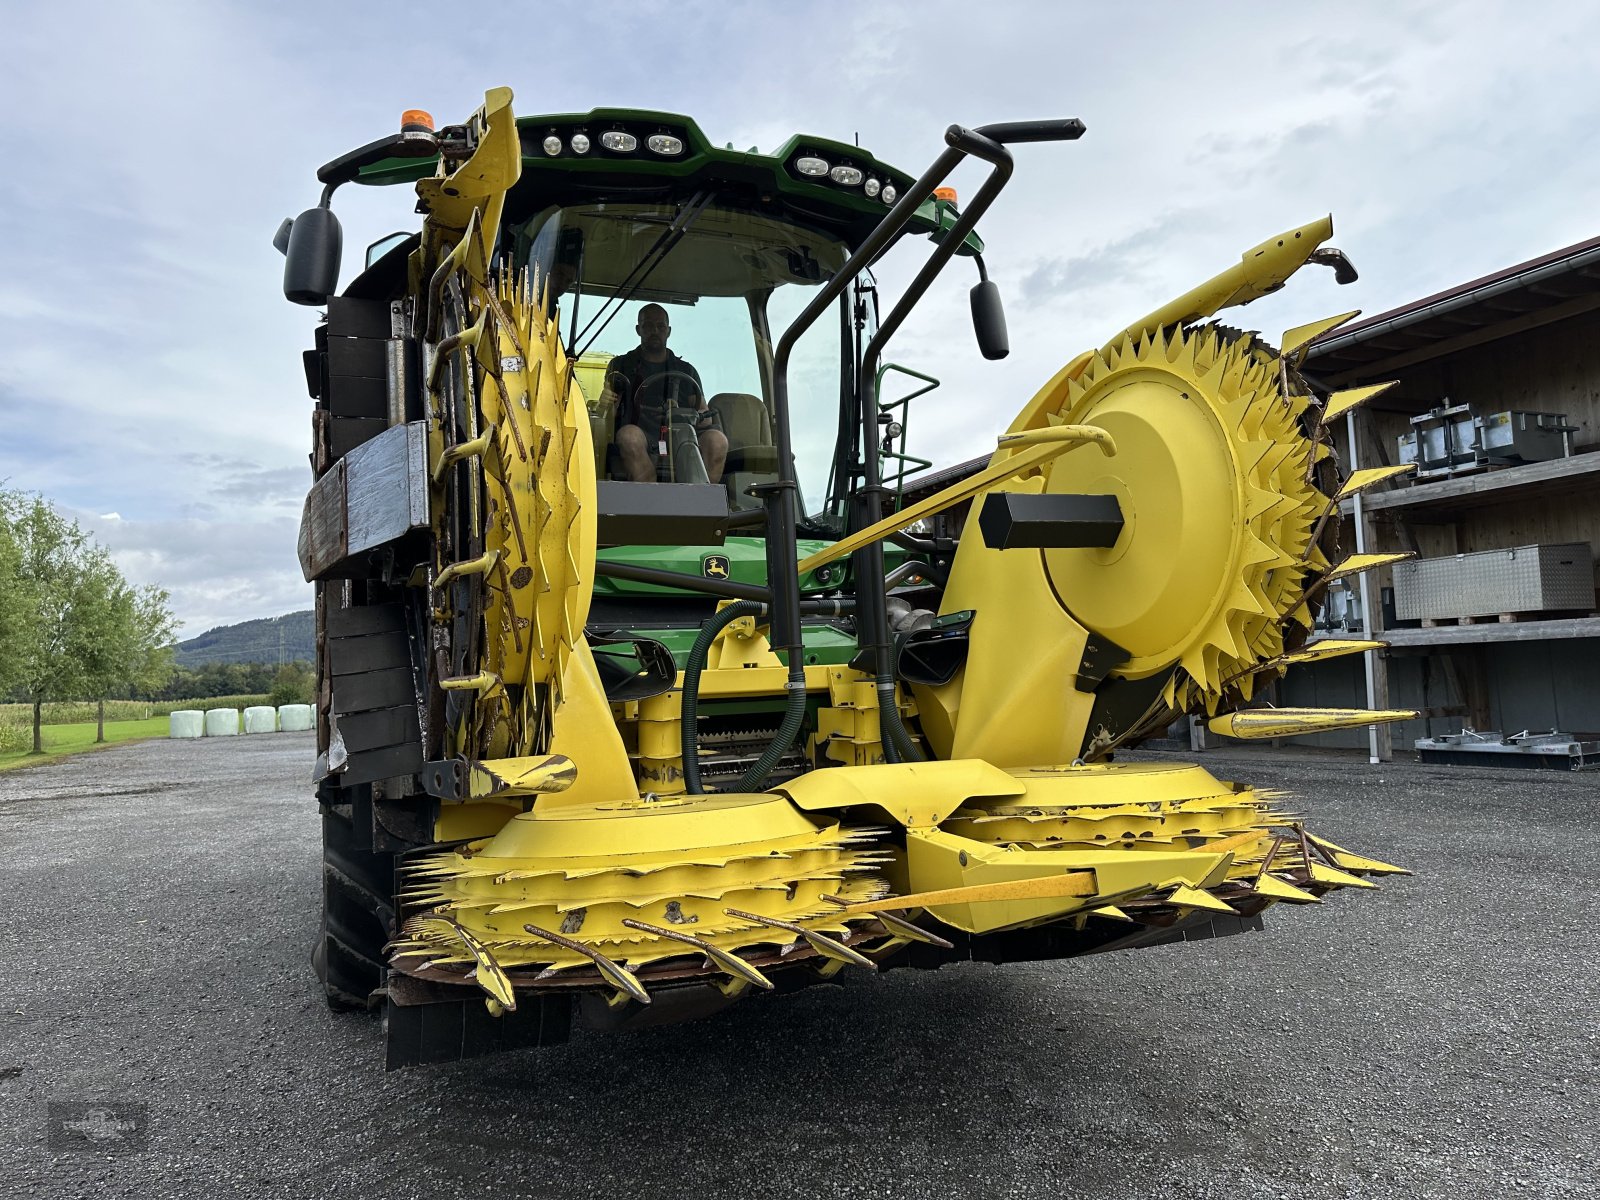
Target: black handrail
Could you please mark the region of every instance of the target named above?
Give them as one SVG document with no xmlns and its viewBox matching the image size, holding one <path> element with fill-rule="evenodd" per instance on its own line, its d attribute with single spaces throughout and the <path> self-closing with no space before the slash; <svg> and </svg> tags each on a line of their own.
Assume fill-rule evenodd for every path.
<svg viewBox="0 0 1600 1200">
<path fill-rule="evenodd" d="M 790 357 L 800 337 L 866 268 L 884 253 L 936 188 L 968 154 L 990 161 L 993 169 L 972 203 L 945 236 L 872 341 L 857 377 L 857 406 L 863 425 L 864 478 L 852 514 L 858 530 L 881 517 L 881 480 L 876 402 L 862 392 L 871 386 L 882 348 L 1009 179 L 1013 162 L 1004 142 L 1076 139 L 1085 131 L 1082 122 L 1072 119 L 997 124 L 970 130 L 954 124 L 945 131 L 946 148 L 914 183 L 792 323 L 779 340 L 774 361 L 773 396 L 778 479 L 759 488 L 768 513 L 767 543 L 768 585 L 772 591 L 772 646 L 788 655 L 790 708 L 804 703 L 795 502 L 797 483 L 794 472 L 787 377 Z M 858 594 L 858 642 L 872 649 L 885 731 L 884 750 L 889 761 L 898 761 L 911 746 L 895 709 L 884 597 L 881 543 L 875 543 L 854 555 Z M 888 702 L 884 708 L 884 683 L 887 678 Z"/>
<path fill-rule="evenodd" d="M 1001 144 L 979 132 L 952 125 L 945 134 L 952 151 L 991 162 L 992 170 L 969 205 L 934 250 L 878 329 L 863 358 L 860 380 L 875 380 L 883 349 L 1011 177 L 1014 164 L 1011 154 Z M 872 659 L 886 759 L 893 761 L 920 757 L 899 719 L 893 676 L 892 650 L 885 599 L 881 589 L 872 588 L 858 596 L 857 643 Z M 862 485 L 855 495 L 850 533 L 880 521 L 886 491 L 882 485 L 876 388 L 862 384 L 856 404 L 862 415 Z M 883 543 L 876 540 L 851 555 L 856 580 L 877 580 L 884 577 Z"/>
</svg>

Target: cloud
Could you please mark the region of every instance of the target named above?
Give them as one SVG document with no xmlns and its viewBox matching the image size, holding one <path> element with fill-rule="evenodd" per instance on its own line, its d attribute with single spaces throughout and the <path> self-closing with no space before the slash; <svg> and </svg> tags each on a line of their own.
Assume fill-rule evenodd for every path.
<svg viewBox="0 0 1600 1200">
<path fill-rule="evenodd" d="M 1522 9 L 1484 2 L 1346 3 L 1307 26 L 1280 4 L 1092 6 L 1031 3 L 964 5 L 593 3 L 524 37 L 522 8 L 493 9 L 449 38 L 416 36 L 433 6 L 391 4 L 380 21 L 358 6 L 267 6 L 192 0 L 135 8 L 103 1 L 9 12 L 0 148 L 14 165 L 0 219 L 0 474 L 82 514 L 132 575 L 168 586 L 188 629 L 306 606 L 293 539 L 307 472 L 310 408 L 299 360 L 316 318 L 280 299 L 281 261 L 268 243 L 280 219 L 315 203 L 317 165 L 390 129 L 402 109 L 421 106 L 450 121 L 471 110 L 487 86 L 511 83 L 523 113 L 630 105 L 692 114 L 713 142 L 771 149 L 801 131 L 850 140 L 915 173 L 940 153 L 948 124 L 1080 115 L 1089 133 L 1076 144 L 1015 146 L 1016 174 L 982 224 L 988 268 L 1006 296 L 1013 354 L 1001 364 L 977 356 L 966 311 L 971 265 L 955 263 L 897 334 L 890 357 L 940 376 L 944 386 L 915 403 L 910 449 L 946 464 L 984 451 L 1025 400 L 1070 357 L 1231 263 L 1265 237 L 1333 210 L 1337 239 L 1364 273 L 1358 287 L 1340 289 L 1321 271 L 1233 316 L 1270 333 L 1350 306 L 1375 311 L 1595 234 L 1592 198 L 1600 189 L 1600 158 L 1580 152 L 1600 116 L 1590 59 L 1600 39 L 1600 10 L 1581 4 Z M 348 188 L 337 196 L 351 264 L 369 241 L 415 223 L 407 190 Z M 923 261 L 927 243 L 905 243 L 877 267 L 889 301 Z M 985 171 L 969 162 L 951 180 L 970 199 Z"/>
<path fill-rule="evenodd" d="M 170 592 L 170 605 L 181 620 L 185 637 L 215 626 L 308 607 L 313 589 L 301 579 L 296 557 L 298 513 L 292 516 L 249 514 L 256 519 L 240 519 L 239 514 L 215 507 L 203 517 L 176 517 L 154 520 L 109 519 L 64 507 L 63 511 L 109 550 L 120 570 L 135 584 L 156 584 Z"/>
<path fill-rule="evenodd" d="M 1042 306 L 1057 305 L 1078 293 L 1115 287 L 1146 290 L 1164 282 L 1163 249 L 1177 238 L 1196 235 L 1205 225 L 1195 214 L 1172 213 L 1163 220 L 1111 241 L 1090 247 L 1076 255 L 1059 255 L 1040 258 L 1018 282 L 1018 293 L 1025 304 Z"/>
</svg>

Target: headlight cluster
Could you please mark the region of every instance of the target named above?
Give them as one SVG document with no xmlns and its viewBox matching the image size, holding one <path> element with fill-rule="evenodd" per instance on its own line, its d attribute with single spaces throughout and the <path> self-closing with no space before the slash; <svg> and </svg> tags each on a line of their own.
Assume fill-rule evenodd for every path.
<svg viewBox="0 0 1600 1200">
<path fill-rule="evenodd" d="M 862 168 L 847 164 L 834 164 L 822 157 L 811 153 L 795 158 L 792 163 L 793 172 L 802 177 L 819 181 L 825 179 L 846 188 L 860 188 L 868 199 L 881 199 L 884 203 L 893 205 L 898 195 L 895 187 L 867 174 Z"/>
<path fill-rule="evenodd" d="M 554 131 L 544 137 L 541 144 L 545 155 L 555 158 L 567 151 L 579 156 L 587 155 L 593 147 L 591 137 L 583 132 L 573 133 L 565 142 Z M 640 144 L 639 136 L 624 130 L 606 130 L 597 135 L 600 148 L 615 154 L 631 154 L 638 151 Z M 685 145 L 683 139 L 676 135 L 657 133 L 646 137 L 645 145 L 650 153 L 663 157 L 675 157 L 684 153 Z"/>
</svg>

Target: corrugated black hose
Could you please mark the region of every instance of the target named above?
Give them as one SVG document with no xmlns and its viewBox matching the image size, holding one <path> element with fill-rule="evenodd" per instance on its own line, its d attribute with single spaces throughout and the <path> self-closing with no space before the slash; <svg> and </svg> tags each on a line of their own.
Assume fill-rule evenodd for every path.
<svg viewBox="0 0 1600 1200">
<path fill-rule="evenodd" d="M 740 780 L 736 790 L 746 793 L 759 790 L 772 770 L 794 742 L 801 729 L 806 715 L 807 695 L 803 661 L 797 653 L 789 667 L 786 689 L 786 705 L 783 721 L 776 735 L 760 758 Z"/>
<path fill-rule="evenodd" d="M 719 611 L 703 625 L 686 659 L 681 697 L 680 740 L 686 791 L 691 794 L 705 794 L 699 774 L 697 724 L 698 688 L 710 646 L 725 627 L 741 617 L 766 615 L 768 605 L 754 600 L 738 600 Z M 736 791 L 758 791 L 781 758 L 788 752 L 802 728 L 806 714 L 807 696 L 802 649 L 792 652 L 788 670 L 785 711 L 780 727 L 764 753 L 739 781 Z M 800 611 L 836 617 L 853 610 L 856 604 L 850 598 L 801 600 Z"/>
<path fill-rule="evenodd" d="M 767 777 L 790 748 L 801 731 L 806 716 L 807 702 L 803 644 L 797 638 L 797 645 L 792 649 L 786 685 L 786 706 L 783 720 L 775 737 L 761 757 L 739 781 L 738 791 L 755 792 L 764 785 Z M 798 607 L 801 612 L 830 616 L 841 615 L 855 609 L 855 600 L 847 598 L 818 598 L 800 600 Z"/>
<path fill-rule="evenodd" d="M 886 761 L 923 762 L 925 757 L 917 746 L 903 723 L 898 706 L 895 680 L 892 674 L 887 676 L 879 675 L 874 678 L 879 702 L 880 726 L 883 735 L 882 742 L 886 750 Z M 891 758 L 887 752 L 892 745 L 896 755 Z"/>
<path fill-rule="evenodd" d="M 705 622 L 690 650 L 684 669 L 684 680 L 681 692 L 681 737 L 680 742 L 686 791 L 691 794 L 704 794 L 699 772 L 697 714 L 699 682 L 710 646 L 725 627 L 741 617 L 764 614 L 767 607 L 764 603 L 752 600 L 738 600 L 721 609 Z M 802 689 L 801 708 L 803 718 L 804 694 Z"/>
</svg>

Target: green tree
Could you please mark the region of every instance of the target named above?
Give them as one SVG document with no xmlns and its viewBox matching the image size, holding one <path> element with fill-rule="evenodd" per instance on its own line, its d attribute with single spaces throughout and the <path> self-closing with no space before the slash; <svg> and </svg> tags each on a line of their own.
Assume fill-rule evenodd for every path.
<svg viewBox="0 0 1600 1200">
<path fill-rule="evenodd" d="M 24 601 L 20 569 L 21 552 L 12 531 L 4 504 L 6 493 L 0 491 L 0 699 L 9 695 L 20 680 L 19 665 L 23 647 L 31 633 L 28 609 Z"/>
<path fill-rule="evenodd" d="M 21 598 L 21 583 L 19 575 L 20 551 L 9 525 L 4 519 L 4 510 L 0 508 L 0 700 L 9 700 L 21 678 L 18 666 L 22 650 L 30 633 L 26 610 Z M 0 752 L 8 752 L 23 748 L 25 735 L 22 726 L 0 715 Z"/>
<path fill-rule="evenodd" d="M 171 622 L 162 593 L 130 588 L 103 548 L 96 546 L 75 522 L 67 520 L 39 495 L 0 491 L 0 524 L 14 550 L 6 622 L 15 631 L 7 636 L 17 643 L 10 664 L 15 686 L 32 706 L 33 753 L 42 753 L 42 706 L 48 701 L 83 697 L 101 699 L 113 675 L 132 681 L 141 671 L 160 671 L 159 645 L 171 640 Z"/>
<path fill-rule="evenodd" d="M 269 696 L 269 702 L 275 707 L 287 704 L 304 704 L 313 703 L 315 679 L 311 664 L 303 661 L 295 661 L 286 664 L 277 671 Z"/>
<path fill-rule="evenodd" d="M 94 565 L 84 583 L 85 610 L 82 619 L 74 622 L 68 654 L 79 664 L 83 696 L 97 701 L 97 742 L 104 742 L 104 700 L 109 695 L 128 696 L 162 686 L 171 673 L 176 623 L 167 605 L 168 593 L 154 586 L 137 587 L 130 585 L 107 559 Z"/>
</svg>

